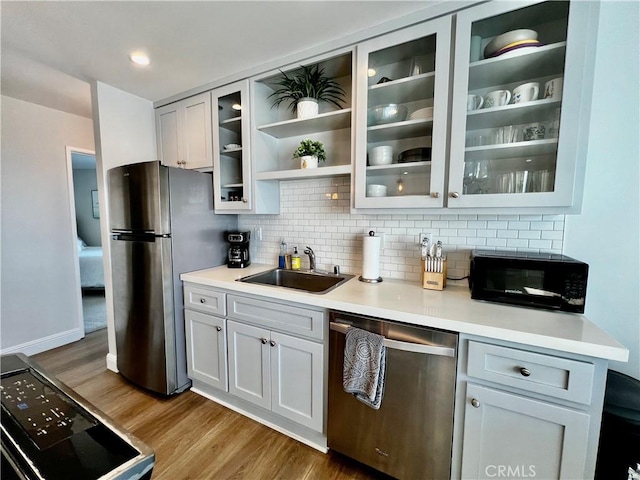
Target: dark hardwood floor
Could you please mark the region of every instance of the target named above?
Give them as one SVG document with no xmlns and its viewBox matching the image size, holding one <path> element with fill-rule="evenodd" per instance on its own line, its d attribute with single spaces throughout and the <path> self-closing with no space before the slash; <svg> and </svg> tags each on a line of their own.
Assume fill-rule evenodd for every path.
<svg viewBox="0 0 640 480">
<path fill-rule="evenodd" d="M 337 454 L 324 454 L 194 393 L 188 391 L 171 398 L 156 396 L 134 386 L 117 374 L 106 369 L 107 334 L 105 329 L 87 335 L 84 340 L 33 356 L 39 364 L 148 445 L 156 452 L 156 463 L 152 478 L 170 480 L 193 479 L 364 479 L 385 478 L 381 474 Z"/>
</svg>

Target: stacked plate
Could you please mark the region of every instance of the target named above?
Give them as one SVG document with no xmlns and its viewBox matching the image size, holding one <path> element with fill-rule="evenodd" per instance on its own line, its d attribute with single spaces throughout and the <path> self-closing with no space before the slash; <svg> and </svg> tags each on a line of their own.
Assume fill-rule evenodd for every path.
<svg viewBox="0 0 640 480">
<path fill-rule="evenodd" d="M 536 31 L 527 29 L 518 29 L 499 35 L 489 42 L 485 48 L 484 53 L 485 58 L 493 58 L 507 53 L 526 48 L 531 49 L 537 48 L 544 45 L 537 40 L 538 34 Z"/>
</svg>

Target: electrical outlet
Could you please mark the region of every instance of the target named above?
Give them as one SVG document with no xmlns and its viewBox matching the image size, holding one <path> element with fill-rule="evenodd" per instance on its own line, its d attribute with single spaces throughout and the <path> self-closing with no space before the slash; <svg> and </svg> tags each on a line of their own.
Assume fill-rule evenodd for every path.
<svg viewBox="0 0 640 480">
<path fill-rule="evenodd" d="M 418 235 L 417 242 L 418 244 L 422 244 L 423 240 L 423 239 L 427 238 L 430 246 L 433 242 L 433 233 L 431 232 L 426 231 Z"/>
<path fill-rule="evenodd" d="M 262 227 L 256 227 L 254 230 L 254 236 L 255 240 L 260 241 L 262 241 Z"/>
</svg>

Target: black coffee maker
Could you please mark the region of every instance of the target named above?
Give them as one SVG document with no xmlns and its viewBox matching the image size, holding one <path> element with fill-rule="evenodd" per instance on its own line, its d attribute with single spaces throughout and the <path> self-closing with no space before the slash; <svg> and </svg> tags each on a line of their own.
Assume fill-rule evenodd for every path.
<svg viewBox="0 0 640 480">
<path fill-rule="evenodd" d="M 236 232 L 226 232 L 226 241 L 230 244 L 228 252 L 228 268 L 244 268 L 250 265 L 250 231 L 242 232 Z"/>
</svg>

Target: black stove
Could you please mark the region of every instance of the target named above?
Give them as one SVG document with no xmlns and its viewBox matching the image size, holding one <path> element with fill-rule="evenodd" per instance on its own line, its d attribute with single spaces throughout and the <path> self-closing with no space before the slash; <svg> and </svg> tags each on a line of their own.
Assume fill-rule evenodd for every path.
<svg viewBox="0 0 640 480">
<path fill-rule="evenodd" d="M 0 389 L 1 405 L 1 424 L 2 478 L 53 479 L 122 479 L 127 478 L 150 479 L 155 457 L 153 451 L 130 434 L 116 425 L 105 415 L 46 372 L 26 356 L 18 354 L 2 356 Z"/>
</svg>

